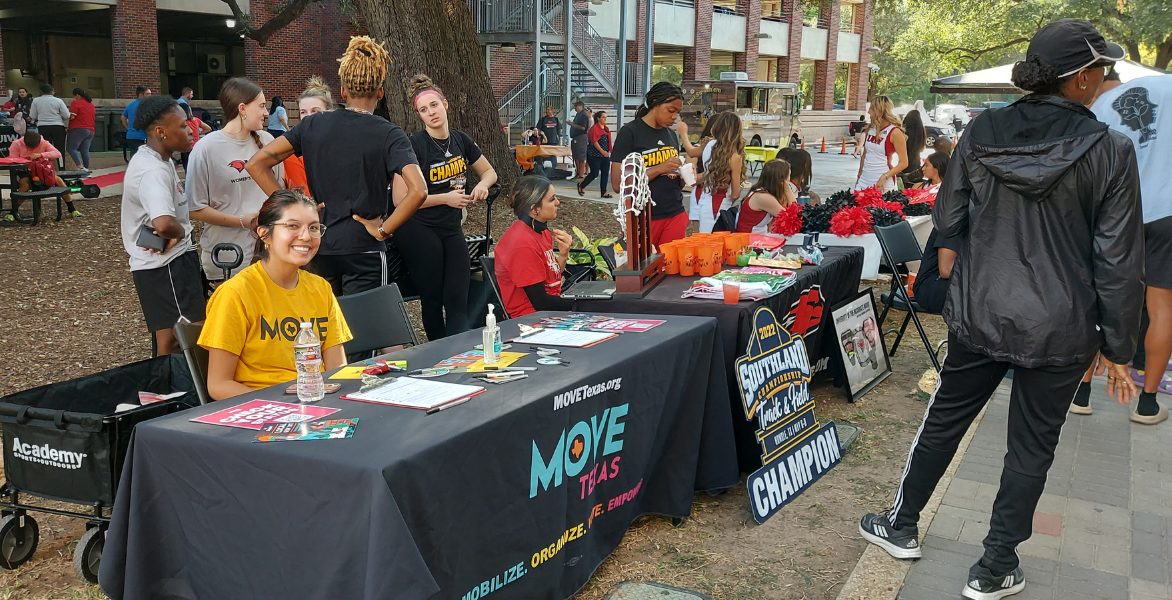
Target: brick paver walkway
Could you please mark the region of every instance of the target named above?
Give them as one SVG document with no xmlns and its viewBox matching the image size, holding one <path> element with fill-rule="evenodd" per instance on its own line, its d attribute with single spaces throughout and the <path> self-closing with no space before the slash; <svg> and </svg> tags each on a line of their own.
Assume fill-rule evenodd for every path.
<svg viewBox="0 0 1172 600">
<path fill-rule="evenodd" d="M 1131 405 L 1119 405 L 1107 396 L 1104 377 L 1092 382 L 1092 416 L 1069 415 L 1034 521 L 1034 535 L 1018 549 L 1028 585 L 1015 599 L 1078 600 L 1100 599 L 1143 600 L 1172 598 L 1169 575 L 1172 570 L 1172 420 L 1156 426 L 1136 425 L 1127 420 Z M 1004 457 L 1010 381 L 1006 380 L 995 394 L 926 534 L 923 557 L 913 566 L 900 597 L 904 600 L 921 600 L 959 597 L 970 566 L 980 557 Z"/>
</svg>

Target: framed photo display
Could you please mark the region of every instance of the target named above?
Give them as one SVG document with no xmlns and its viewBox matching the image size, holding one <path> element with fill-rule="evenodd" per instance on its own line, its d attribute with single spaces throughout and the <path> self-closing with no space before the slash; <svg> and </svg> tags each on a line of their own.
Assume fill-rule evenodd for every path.
<svg viewBox="0 0 1172 600">
<path fill-rule="evenodd" d="M 837 346 L 842 359 L 847 384 L 846 389 L 848 400 L 854 402 L 881 382 L 891 375 L 890 363 L 877 314 L 872 288 L 868 288 L 831 308 L 831 316 Z"/>
</svg>

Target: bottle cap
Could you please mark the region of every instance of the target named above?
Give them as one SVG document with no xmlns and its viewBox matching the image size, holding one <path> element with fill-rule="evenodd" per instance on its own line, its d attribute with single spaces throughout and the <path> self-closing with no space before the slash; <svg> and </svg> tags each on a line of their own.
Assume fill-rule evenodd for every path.
<svg viewBox="0 0 1172 600">
<path fill-rule="evenodd" d="M 308 328 L 312 327 L 312 322 L 302 321 L 304 322 L 300 322 L 300 327 L 303 328 Z"/>
</svg>

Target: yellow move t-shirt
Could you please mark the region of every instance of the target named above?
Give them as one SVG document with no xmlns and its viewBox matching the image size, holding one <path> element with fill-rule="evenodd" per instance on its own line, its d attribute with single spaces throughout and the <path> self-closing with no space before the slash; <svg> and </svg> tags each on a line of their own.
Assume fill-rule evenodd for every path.
<svg viewBox="0 0 1172 600">
<path fill-rule="evenodd" d="M 205 324 L 198 342 L 202 347 L 226 350 L 240 357 L 233 379 L 255 390 L 296 379 L 293 346 L 302 321 L 312 322 L 324 349 L 349 341 L 353 338 L 329 284 L 319 276 L 301 270 L 296 289 L 287 290 L 275 284 L 257 261 L 217 288 L 208 303 Z"/>
</svg>

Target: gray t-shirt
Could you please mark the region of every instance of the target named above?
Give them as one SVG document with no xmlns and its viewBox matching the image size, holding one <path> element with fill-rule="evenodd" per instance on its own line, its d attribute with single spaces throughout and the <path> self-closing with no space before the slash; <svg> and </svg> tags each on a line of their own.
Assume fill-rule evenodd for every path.
<svg viewBox="0 0 1172 600">
<path fill-rule="evenodd" d="M 249 159 L 258 152 L 258 146 L 251 136 L 242 140 L 233 139 L 219 129 L 199 139 L 190 153 L 185 186 L 188 200 L 193 211 L 209 207 L 224 213 L 239 216 L 257 212 L 268 197 L 244 168 Z M 212 249 L 219 243 L 235 243 L 243 250 L 243 260 L 232 276 L 250 265 L 256 241 L 249 230 L 236 226 L 229 227 L 205 224 L 200 235 L 201 264 L 207 278 L 213 282 L 224 279 L 223 270 L 213 264 L 211 258 Z M 283 165 L 274 167 L 274 174 L 279 183 L 284 180 Z M 258 131 L 262 144 L 270 143 L 273 138 L 268 132 Z"/>
<path fill-rule="evenodd" d="M 43 95 L 34 99 L 30 111 L 30 116 L 37 122 L 38 126 L 66 126 L 69 122 L 69 111 L 64 101 L 55 96 Z"/>
<path fill-rule="evenodd" d="M 124 173 L 121 213 L 121 232 L 124 248 L 129 255 L 129 264 L 132 271 L 153 269 L 162 267 L 192 248 L 188 201 L 180 190 L 180 181 L 174 165 L 169 158 L 164 158 L 147 145 L 143 145 L 132 157 Z M 164 254 L 153 253 L 137 245 L 138 236 L 142 226 L 147 225 L 160 216 L 172 216 L 178 219 L 185 231 L 185 237 Z"/>
</svg>

